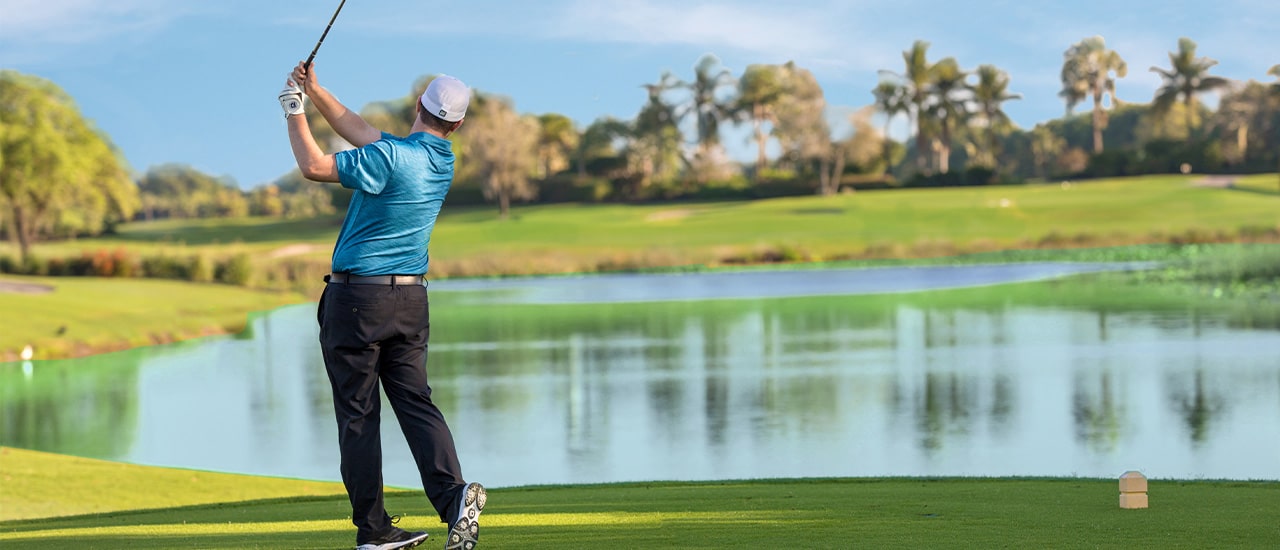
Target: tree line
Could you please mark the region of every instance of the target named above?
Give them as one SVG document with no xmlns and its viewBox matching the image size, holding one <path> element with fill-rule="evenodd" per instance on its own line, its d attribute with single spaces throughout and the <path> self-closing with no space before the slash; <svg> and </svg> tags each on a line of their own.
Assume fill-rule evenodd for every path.
<svg viewBox="0 0 1280 550">
<path fill-rule="evenodd" d="M 952 56 L 930 61 L 929 43 L 919 40 L 902 53 L 903 67 L 882 69 L 879 81 L 849 119 L 852 134 L 833 136 L 825 93 L 811 72 L 795 63 L 749 65 L 737 76 L 711 54 L 698 59 L 688 79 L 667 72 L 645 85 L 638 113 L 628 121 L 605 115 L 580 128 L 564 114 L 521 114 L 509 97 L 477 90 L 465 126 L 452 138 L 459 161 L 451 203 L 496 204 L 504 218 L 513 203 L 528 201 L 624 201 L 690 198 L 749 198 L 810 193 L 829 194 L 879 187 L 1015 183 L 1042 178 L 1073 178 L 1173 172 L 1258 172 L 1275 170 L 1280 161 L 1280 66 L 1269 69 L 1276 82 L 1240 81 L 1209 74 L 1216 61 L 1198 55 L 1196 43 L 1184 37 L 1169 54 L 1169 67 L 1150 67 L 1164 82 L 1147 103 L 1117 98 L 1116 82 L 1128 75 L 1127 62 L 1100 37 L 1088 37 L 1064 50 L 1061 74 L 1064 117 L 1019 129 L 1004 111 L 1006 102 L 1022 100 L 1008 72 L 988 63 L 969 70 Z M 173 218 L 242 216 L 313 216 L 342 210 L 349 195 L 339 187 L 307 182 L 295 171 L 246 192 L 229 179 L 213 177 L 185 165 L 156 165 L 134 180 L 109 138 L 81 117 L 72 99 L 52 82 L 6 69 L 0 77 L 0 233 L 18 243 L 23 255 L 40 239 L 102 234 L 127 221 Z M 374 126 L 400 136 L 409 130 L 416 100 L 432 77 L 421 77 L 400 97 L 366 105 L 360 112 Z M 732 161 L 722 140 L 726 126 L 748 128 L 756 150 L 753 163 Z M 308 112 L 321 147 L 332 153 L 349 147 L 309 105 Z M 901 142 L 888 137 L 893 121 L 906 117 L 911 137 Z M 1201 98 L 1209 92 L 1219 95 L 1216 109 L 1208 109 Z"/>
</svg>

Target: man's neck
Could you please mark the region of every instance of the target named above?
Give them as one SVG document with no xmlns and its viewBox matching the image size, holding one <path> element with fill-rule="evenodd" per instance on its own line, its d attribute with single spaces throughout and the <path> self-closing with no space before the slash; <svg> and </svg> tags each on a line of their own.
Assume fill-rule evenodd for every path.
<svg viewBox="0 0 1280 550">
<path fill-rule="evenodd" d="M 448 135 L 438 130 L 429 127 L 420 121 L 415 121 L 410 130 L 410 134 L 417 133 L 427 133 L 439 137 L 443 139 L 447 139 Z"/>
</svg>

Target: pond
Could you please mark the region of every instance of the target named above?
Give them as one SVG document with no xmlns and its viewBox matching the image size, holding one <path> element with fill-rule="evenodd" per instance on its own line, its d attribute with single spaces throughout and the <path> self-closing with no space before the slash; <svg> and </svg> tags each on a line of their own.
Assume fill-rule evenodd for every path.
<svg viewBox="0 0 1280 550">
<path fill-rule="evenodd" d="M 1114 476 L 1133 468 L 1157 478 L 1279 479 L 1280 452 L 1280 330 L 1251 327 L 1232 312 L 1197 309 L 1175 301 L 1146 299 L 1143 290 L 1053 278 L 1109 266 L 1056 264 L 904 269 L 767 271 L 731 274 L 637 275 L 432 283 L 433 327 L 429 372 L 437 401 L 454 430 L 466 476 L 495 486 L 626 481 L 848 476 Z M 0 444 L 144 464 L 337 481 L 338 457 L 330 391 L 318 349 L 313 303 L 258 315 L 244 334 L 78 359 L 0 365 Z M 387 483 L 420 486 L 407 449 L 390 413 L 383 419 Z"/>
</svg>

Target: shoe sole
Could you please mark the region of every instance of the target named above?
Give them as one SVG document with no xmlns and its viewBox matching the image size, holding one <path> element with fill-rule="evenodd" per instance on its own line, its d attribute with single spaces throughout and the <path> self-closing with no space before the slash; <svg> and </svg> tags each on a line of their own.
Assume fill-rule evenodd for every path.
<svg viewBox="0 0 1280 550">
<path fill-rule="evenodd" d="M 478 483 L 470 483 L 465 487 L 464 499 L 460 506 L 458 518 L 450 530 L 445 550 L 472 550 L 478 542 L 480 525 L 478 519 L 486 503 L 487 494 L 483 486 Z"/>
<path fill-rule="evenodd" d="M 406 541 L 373 546 L 368 545 L 357 547 L 357 550 L 367 549 L 378 550 L 396 550 L 417 547 L 427 540 L 429 535 L 425 533 L 417 538 Z"/>
</svg>

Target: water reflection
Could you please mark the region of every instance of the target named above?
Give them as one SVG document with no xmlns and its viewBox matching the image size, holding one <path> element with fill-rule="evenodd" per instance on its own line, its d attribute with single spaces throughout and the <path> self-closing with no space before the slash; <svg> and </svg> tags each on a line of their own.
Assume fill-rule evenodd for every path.
<svg viewBox="0 0 1280 550">
<path fill-rule="evenodd" d="M 121 354 L 110 358 L 96 358 L 74 361 L 23 362 L 0 366 L 0 443 L 21 448 L 41 449 L 58 448 L 69 454 L 92 456 L 120 456 L 134 443 L 138 415 L 136 386 L 139 358 L 136 354 Z"/>
<path fill-rule="evenodd" d="M 1168 384 L 1171 388 L 1169 398 L 1174 409 L 1183 419 L 1188 437 L 1195 445 L 1204 445 L 1209 439 L 1210 426 L 1225 412 L 1226 401 L 1218 392 L 1206 388 L 1204 370 L 1198 368 L 1190 375 L 1191 381 L 1189 385 L 1186 380 L 1187 375 L 1169 374 Z"/>
<path fill-rule="evenodd" d="M 1280 454 L 1280 357 L 1280 332 L 1233 328 L 1225 316 L 1096 307 L 1065 309 L 1007 303 L 979 308 L 929 306 L 910 299 L 831 298 L 554 307 L 445 305 L 436 308 L 430 369 L 436 399 L 454 429 L 468 475 L 496 486 L 629 480 L 892 475 L 1081 475 L 1111 477 L 1132 468 L 1156 477 L 1277 478 L 1274 457 Z M 255 320 L 251 335 L 66 362 L 37 362 L 29 380 L 17 364 L 0 365 L 0 444 L 144 463 L 320 479 L 338 479 L 338 461 L 329 389 L 316 345 L 314 305 L 287 308 Z M 384 439 L 388 483 L 412 486 L 418 484 L 407 449 L 390 417 Z"/>
</svg>

